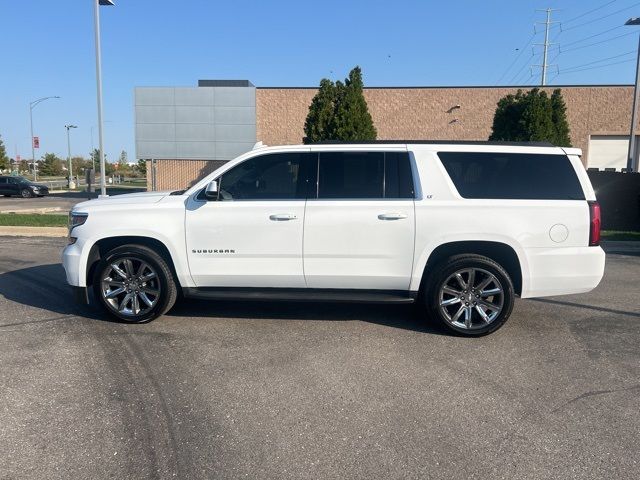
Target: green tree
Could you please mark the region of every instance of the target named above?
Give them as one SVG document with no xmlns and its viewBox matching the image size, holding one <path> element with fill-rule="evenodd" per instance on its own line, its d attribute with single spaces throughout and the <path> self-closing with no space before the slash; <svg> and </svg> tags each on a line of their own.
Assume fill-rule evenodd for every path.
<svg viewBox="0 0 640 480">
<path fill-rule="evenodd" d="M 344 83 L 340 81 L 334 83 L 328 79 L 321 80 L 319 89 L 312 101 L 305 124 L 305 143 L 315 142 L 325 140 L 344 140 L 359 141 L 374 140 L 377 134 L 363 94 L 363 86 L 362 73 L 360 67 L 354 67 Z"/>
<path fill-rule="evenodd" d="M 6 149 L 2 140 L 1 135 L 0 138 L 0 170 L 4 170 L 5 169 L 10 168 L 10 162 L 9 158 L 6 153 Z"/>
<path fill-rule="evenodd" d="M 336 82 L 336 89 L 335 112 L 332 123 L 332 133 L 336 140 L 355 141 L 360 141 L 375 140 L 377 135 L 366 101 L 363 94 L 363 84 L 361 68 L 356 66 L 350 73 L 344 84 L 341 82 Z"/>
<path fill-rule="evenodd" d="M 139 159 L 136 165 L 136 168 L 141 175 L 146 175 L 147 171 L 146 164 L 146 160 L 142 159 Z"/>
<path fill-rule="evenodd" d="M 46 153 L 39 162 L 38 168 L 40 175 L 45 176 L 59 176 L 63 174 L 63 163 L 61 159 L 57 157 L 54 153 Z"/>
<path fill-rule="evenodd" d="M 99 149 L 94 149 L 90 154 L 90 160 L 95 167 L 96 174 L 101 172 L 100 160 L 99 155 L 100 157 Z M 107 156 L 105 153 L 104 157 L 105 161 L 105 167 L 106 175 L 112 175 L 115 170 L 114 165 L 107 160 Z"/>
<path fill-rule="evenodd" d="M 492 133 L 488 140 L 505 141 L 544 141 L 563 146 L 570 146 L 569 127 L 566 118 L 566 106 L 559 90 L 554 91 L 551 99 L 545 91 L 535 88 L 525 93 L 518 89 L 515 95 L 510 94 L 499 100 L 494 116 Z"/>
<path fill-rule="evenodd" d="M 554 144 L 560 146 L 571 146 L 570 131 L 566 114 L 566 105 L 562 95 L 561 89 L 555 89 L 551 96 L 551 102 L 553 114 L 553 122 L 555 129 L 555 139 Z"/>
<path fill-rule="evenodd" d="M 77 156 L 71 158 L 73 171 L 74 176 L 79 176 L 84 174 L 85 169 L 91 167 L 90 162 L 83 157 Z"/>
<path fill-rule="evenodd" d="M 314 97 L 310 106 L 304 127 L 305 137 L 304 139 L 305 143 L 312 143 L 332 139 L 333 135 L 330 129 L 334 115 L 334 105 L 336 94 L 336 88 L 334 82 L 325 78 L 320 81 L 319 89 Z"/>
</svg>

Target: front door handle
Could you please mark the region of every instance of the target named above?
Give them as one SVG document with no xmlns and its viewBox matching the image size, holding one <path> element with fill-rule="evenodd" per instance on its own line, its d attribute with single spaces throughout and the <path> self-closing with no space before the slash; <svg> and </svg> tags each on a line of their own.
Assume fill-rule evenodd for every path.
<svg viewBox="0 0 640 480">
<path fill-rule="evenodd" d="M 381 220 L 394 220 L 405 219 L 409 216 L 407 214 L 397 213 L 384 213 L 378 215 L 378 219 Z"/>
<path fill-rule="evenodd" d="M 293 214 L 273 214 L 269 216 L 269 219 L 273 221 L 286 221 L 293 220 L 297 219 L 297 216 Z"/>
</svg>

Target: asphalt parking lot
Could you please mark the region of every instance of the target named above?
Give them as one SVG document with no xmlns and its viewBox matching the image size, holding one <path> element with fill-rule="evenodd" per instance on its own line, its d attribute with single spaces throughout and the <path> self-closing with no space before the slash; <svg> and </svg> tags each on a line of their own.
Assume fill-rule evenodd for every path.
<svg viewBox="0 0 640 480">
<path fill-rule="evenodd" d="M 144 326 L 112 323 L 94 308 L 74 306 L 58 258 L 64 239 L 1 237 L 0 250 L 0 478 L 383 478 L 637 478 L 640 470 L 640 247 L 610 246 L 604 281 L 593 294 L 518 301 L 510 321 L 497 333 L 478 339 L 454 338 L 422 322 L 411 307 L 321 304 L 183 302 L 166 316 Z"/>
</svg>

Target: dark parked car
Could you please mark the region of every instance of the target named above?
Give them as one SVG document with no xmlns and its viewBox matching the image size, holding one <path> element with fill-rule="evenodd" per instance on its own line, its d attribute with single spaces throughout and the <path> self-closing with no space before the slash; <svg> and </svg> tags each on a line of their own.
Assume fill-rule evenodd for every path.
<svg viewBox="0 0 640 480">
<path fill-rule="evenodd" d="M 40 197 L 48 195 L 49 191 L 48 187 L 44 185 L 34 183 L 20 176 L 0 176 L 0 195 L 4 195 L 5 197 L 14 196 L 20 196 L 24 198 L 28 198 L 37 196 Z"/>
</svg>

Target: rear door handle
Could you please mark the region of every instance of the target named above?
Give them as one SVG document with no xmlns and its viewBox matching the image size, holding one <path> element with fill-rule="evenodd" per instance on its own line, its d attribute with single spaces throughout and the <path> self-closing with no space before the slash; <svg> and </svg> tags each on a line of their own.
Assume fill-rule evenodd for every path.
<svg viewBox="0 0 640 480">
<path fill-rule="evenodd" d="M 297 216 L 293 214 L 273 214 L 269 216 L 269 219 L 273 221 L 286 221 L 293 220 L 297 219 Z"/>
<path fill-rule="evenodd" d="M 405 219 L 409 216 L 407 214 L 397 213 L 384 213 L 378 215 L 378 219 L 381 220 L 394 220 Z"/>
</svg>

